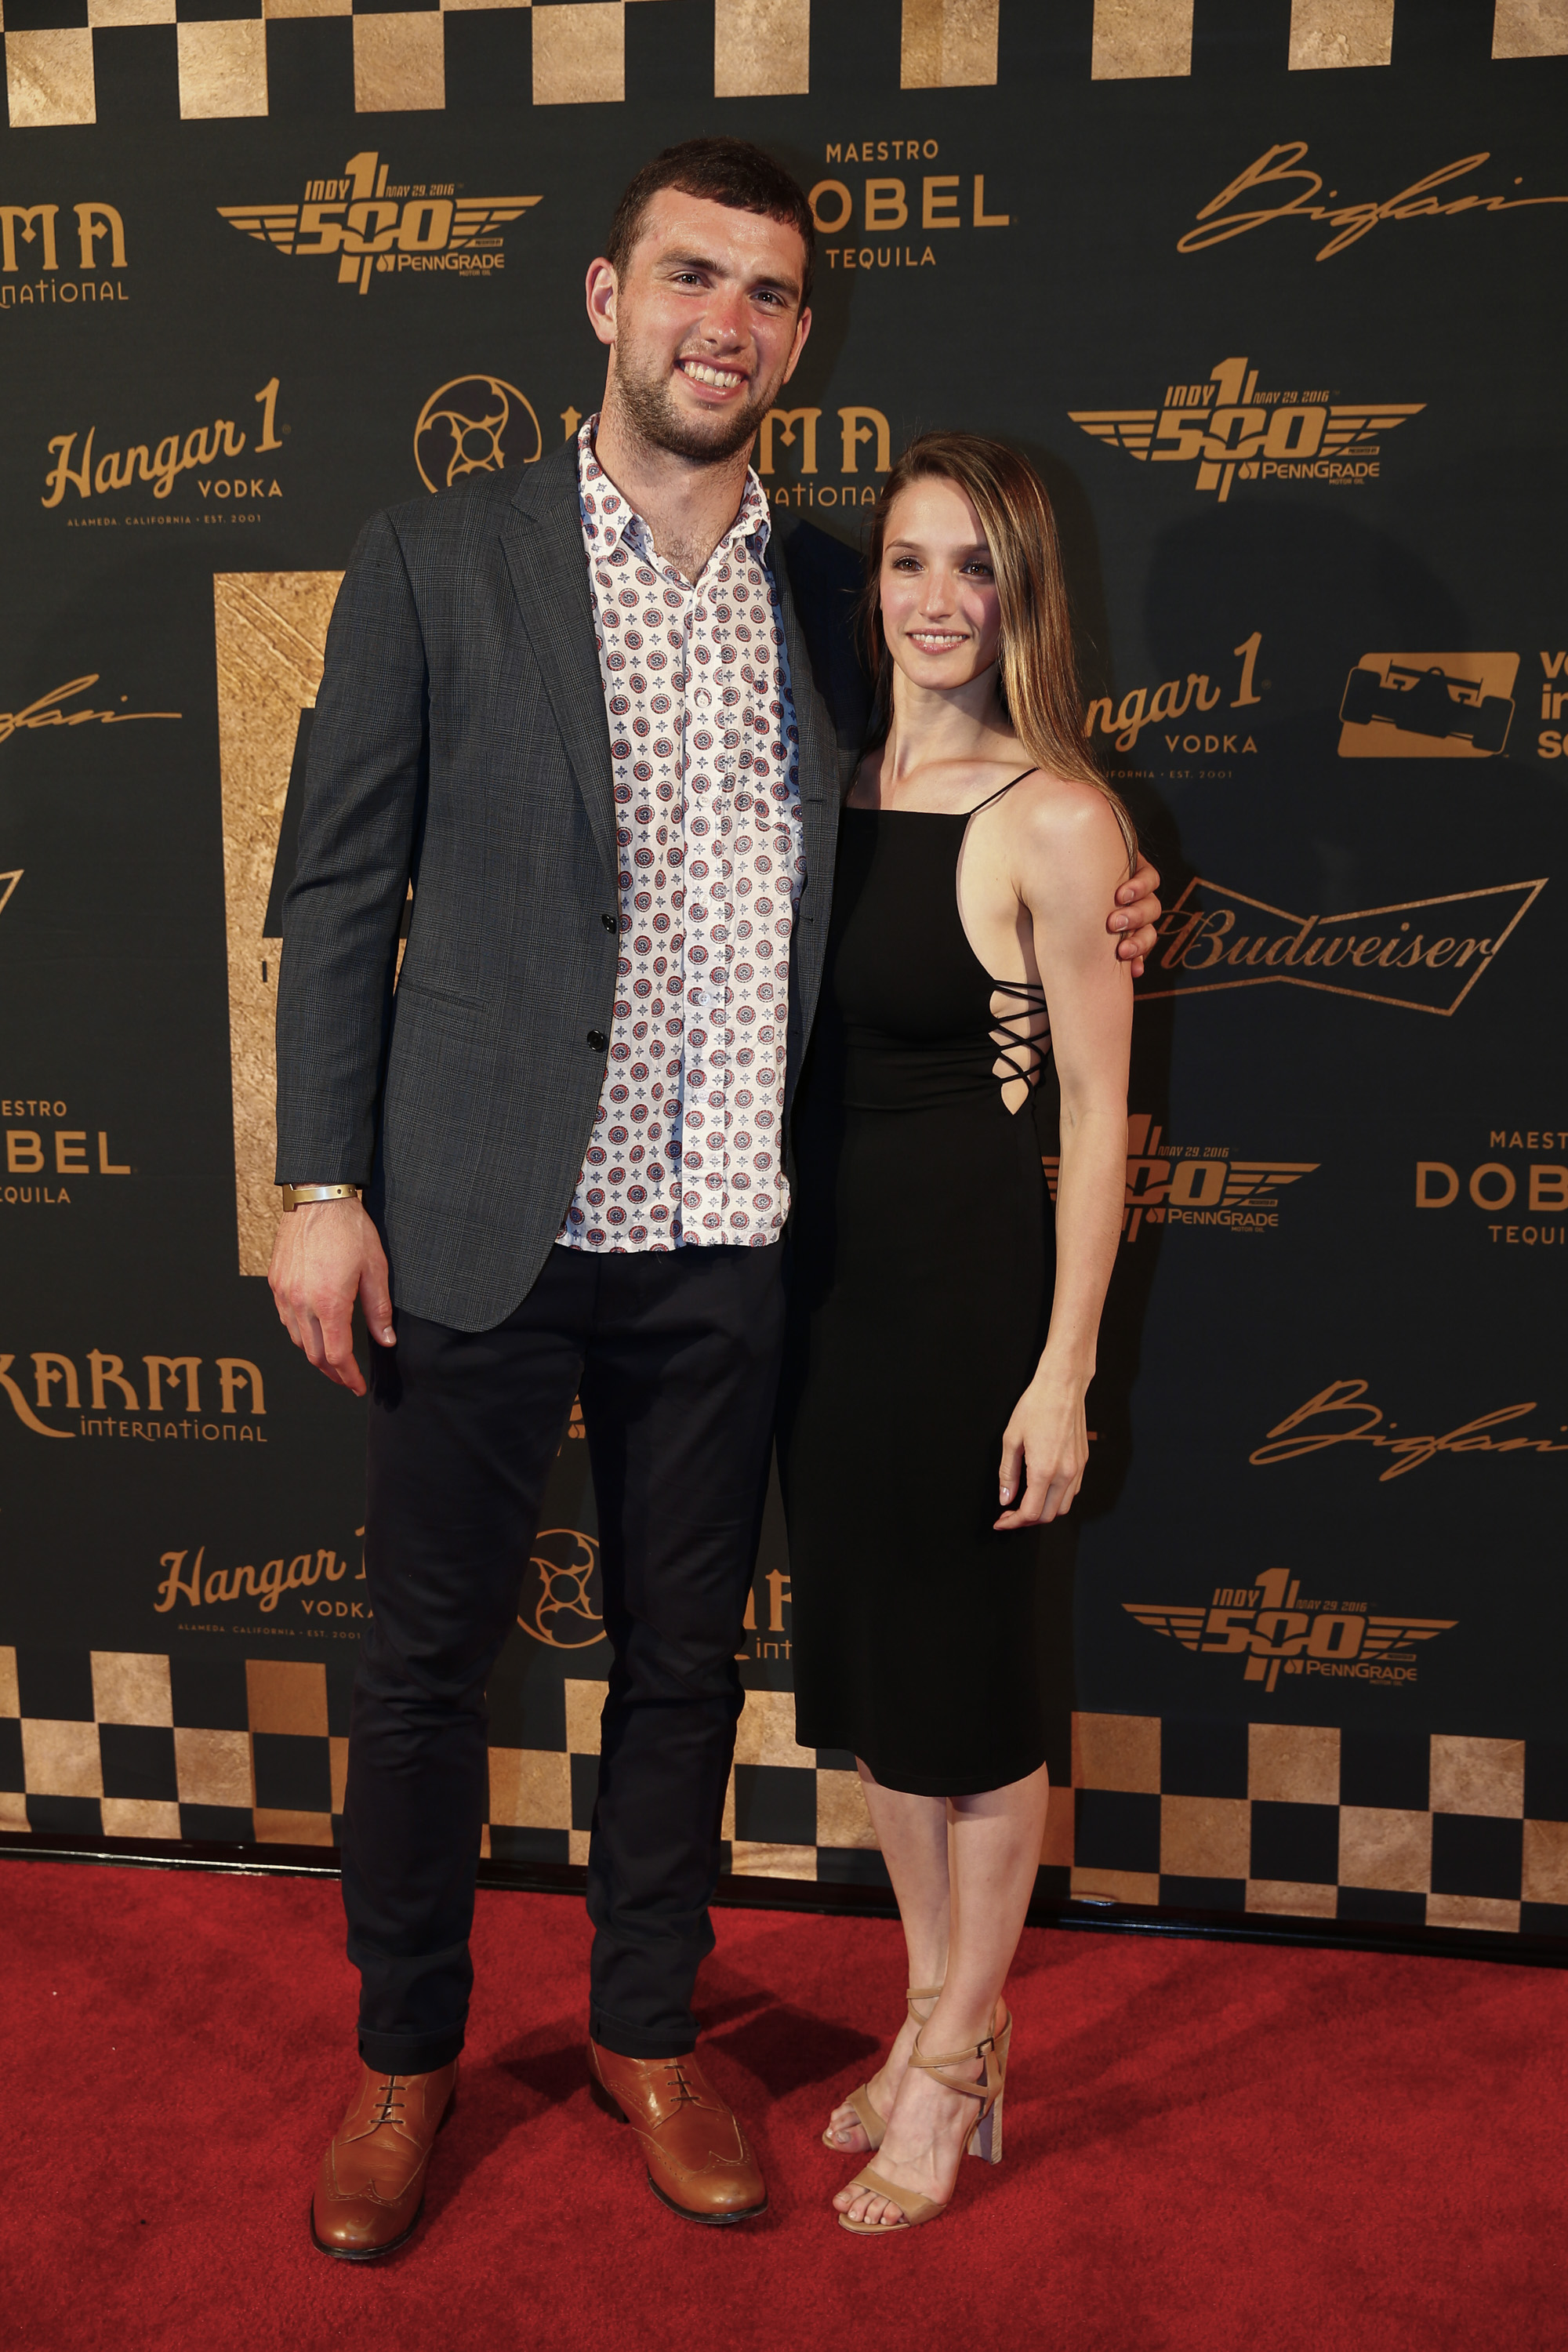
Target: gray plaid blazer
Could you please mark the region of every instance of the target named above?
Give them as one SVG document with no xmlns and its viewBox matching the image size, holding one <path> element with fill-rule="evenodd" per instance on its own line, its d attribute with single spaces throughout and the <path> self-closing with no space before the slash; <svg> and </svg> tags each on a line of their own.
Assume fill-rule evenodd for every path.
<svg viewBox="0 0 1568 2352">
<path fill-rule="evenodd" d="M 335 605 L 310 741 L 296 871 L 286 900 L 278 1007 L 278 1181 L 361 1183 L 389 1252 L 395 1303 L 452 1328 L 483 1330 L 506 1318 L 536 1280 L 571 1200 L 600 1095 L 616 994 L 618 895 L 611 755 L 578 503 L 574 440 L 521 475 L 480 475 L 451 491 L 384 511 L 361 534 Z M 792 947 L 785 1122 L 821 984 L 839 804 L 861 738 L 865 702 L 848 643 L 832 542 L 806 530 L 771 538 L 799 730 L 805 877 Z M 415 892 L 401 979 L 394 989 L 399 931 L 410 881 Z"/>
</svg>

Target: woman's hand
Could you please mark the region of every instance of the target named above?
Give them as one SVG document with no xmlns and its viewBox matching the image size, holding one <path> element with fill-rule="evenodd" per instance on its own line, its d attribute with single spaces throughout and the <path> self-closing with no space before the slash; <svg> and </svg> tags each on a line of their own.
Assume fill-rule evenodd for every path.
<svg viewBox="0 0 1568 2352">
<path fill-rule="evenodd" d="M 1085 1408 L 1086 1384 L 1037 1375 L 1018 1401 L 1005 1433 L 999 1472 L 999 1497 L 1004 1509 L 993 1525 L 997 1531 L 1007 1531 L 1051 1520 L 1068 1511 L 1079 1488 L 1089 1456 Z"/>
</svg>

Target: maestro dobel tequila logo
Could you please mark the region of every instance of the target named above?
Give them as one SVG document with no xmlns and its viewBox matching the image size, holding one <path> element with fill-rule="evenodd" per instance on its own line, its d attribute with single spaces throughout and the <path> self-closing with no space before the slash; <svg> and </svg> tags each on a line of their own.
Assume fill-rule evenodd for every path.
<svg viewBox="0 0 1568 2352">
<path fill-rule="evenodd" d="M 1415 1644 L 1454 1629 L 1458 1621 L 1373 1614 L 1366 1601 L 1301 1598 L 1299 1580 L 1286 1568 L 1265 1570 L 1251 1586 L 1215 1589 L 1209 1605 L 1123 1602 L 1124 1611 L 1150 1631 L 1174 1640 L 1188 1651 L 1205 1656 L 1244 1660 L 1242 1678 L 1274 1691 L 1281 1670 L 1291 1675 L 1314 1675 L 1388 1684 L 1413 1684 L 1417 1678 Z"/>
<path fill-rule="evenodd" d="M 1321 480 L 1346 487 L 1378 478 L 1382 436 L 1422 411 L 1426 403 L 1341 403 L 1323 389 L 1259 391 L 1257 370 L 1242 356 L 1223 360 L 1206 382 L 1166 384 L 1162 406 L 1068 412 L 1071 420 L 1090 435 L 1143 462 L 1194 467 L 1193 488 L 1227 501 L 1235 480 Z"/>
<path fill-rule="evenodd" d="M 389 167 L 374 150 L 349 158 L 341 175 L 307 181 L 301 202 L 218 206 L 218 213 L 237 229 L 292 257 L 337 258 L 339 283 L 366 294 L 373 273 L 437 272 L 476 277 L 493 274 L 505 267 L 500 230 L 542 201 L 541 195 L 468 196 L 454 182 L 392 182 Z"/>
<path fill-rule="evenodd" d="M 542 437 L 538 417 L 527 397 L 516 387 L 493 375 L 471 375 L 443 384 L 426 399 L 415 426 L 414 453 L 421 478 L 431 492 L 447 488 L 470 472 L 500 470 L 534 462 L 542 454 Z"/>
</svg>

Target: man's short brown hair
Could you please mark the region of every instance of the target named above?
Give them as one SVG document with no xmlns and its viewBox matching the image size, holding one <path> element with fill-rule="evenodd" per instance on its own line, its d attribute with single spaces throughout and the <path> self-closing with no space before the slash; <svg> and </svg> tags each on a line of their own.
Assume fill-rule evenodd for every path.
<svg viewBox="0 0 1568 2352">
<path fill-rule="evenodd" d="M 624 271 L 639 236 L 647 206 L 658 194 L 666 189 L 762 215 L 794 226 L 805 247 L 800 307 L 809 300 L 815 263 L 815 224 L 808 200 L 796 181 L 763 149 L 751 142 L 722 136 L 693 138 L 662 152 L 640 170 L 621 195 L 612 223 L 605 255 L 619 275 Z"/>
</svg>

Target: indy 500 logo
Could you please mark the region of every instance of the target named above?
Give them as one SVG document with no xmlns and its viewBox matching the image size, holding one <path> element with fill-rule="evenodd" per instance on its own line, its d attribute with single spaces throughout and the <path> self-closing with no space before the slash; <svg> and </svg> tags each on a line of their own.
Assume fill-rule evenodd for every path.
<svg viewBox="0 0 1568 2352">
<path fill-rule="evenodd" d="M 1129 1116 L 1122 1238 L 1135 1243 L 1142 1225 L 1196 1225 L 1253 1235 L 1279 1228 L 1279 1190 L 1315 1173 L 1320 1164 L 1279 1157 L 1254 1158 L 1233 1156 L 1229 1147 L 1179 1145 L 1164 1139 L 1164 1129 L 1147 1112 Z M 1052 1202 L 1058 1197 L 1059 1158 L 1046 1154 L 1043 1163 Z"/>
<path fill-rule="evenodd" d="M 1241 1678 L 1274 1691 L 1282 1669 L 1288 1675 L 1320 1675 L 1389 1685 L 1412 1685 L 1418 1679 L 1415 1643 L 1431 1641 L 1458 1622 L 1402 1613 L 1393 1616 L 1372 1613 L 1366 1601 L 1302 1598 L 1300 1582 L 1286 1568 L 1271 1568 L 1246 1586 L 1215 1589 L 1210 1605 L 1124 1601 L 1123 1609 L 1148 1630 L 1173 1639 L 1194 1654 L 1244 1661 Z"/>
<path fill-rule="evenodd" d="M 1237 355 L 1215 365 L 1206 382 L 1166 384 L 1162 406 L 1072 411 L 1069 418 L 1091 436 L 1143 463 L 1193 466 L 1192 486 L 1227 502 L 1235 480 L 1317 480 L 1352 487 L 1379 477 L 1382 436 L 1421 412 L 1425 403 L 1333 402 L 1326 389 L 1259 391 L 1258 370 Z"/>
<path fill-rule="evenodd" d="M 339 283 L 367 292 L 373 272 L 441 271 L 470 276 L 490 275 L 505 267 L 500 236 L 488 234 L 515 220 L 542 199 L 538 195 L 470 196 L 460 194 L 457 183 L 390 181 L 390 168 L 374 150 L 348 158 L 342 175 L 308 181 L 302 202 L 220 206 L 217 211 L 237 228 L 293 257 L 336 257 Z"/>
</svg>

